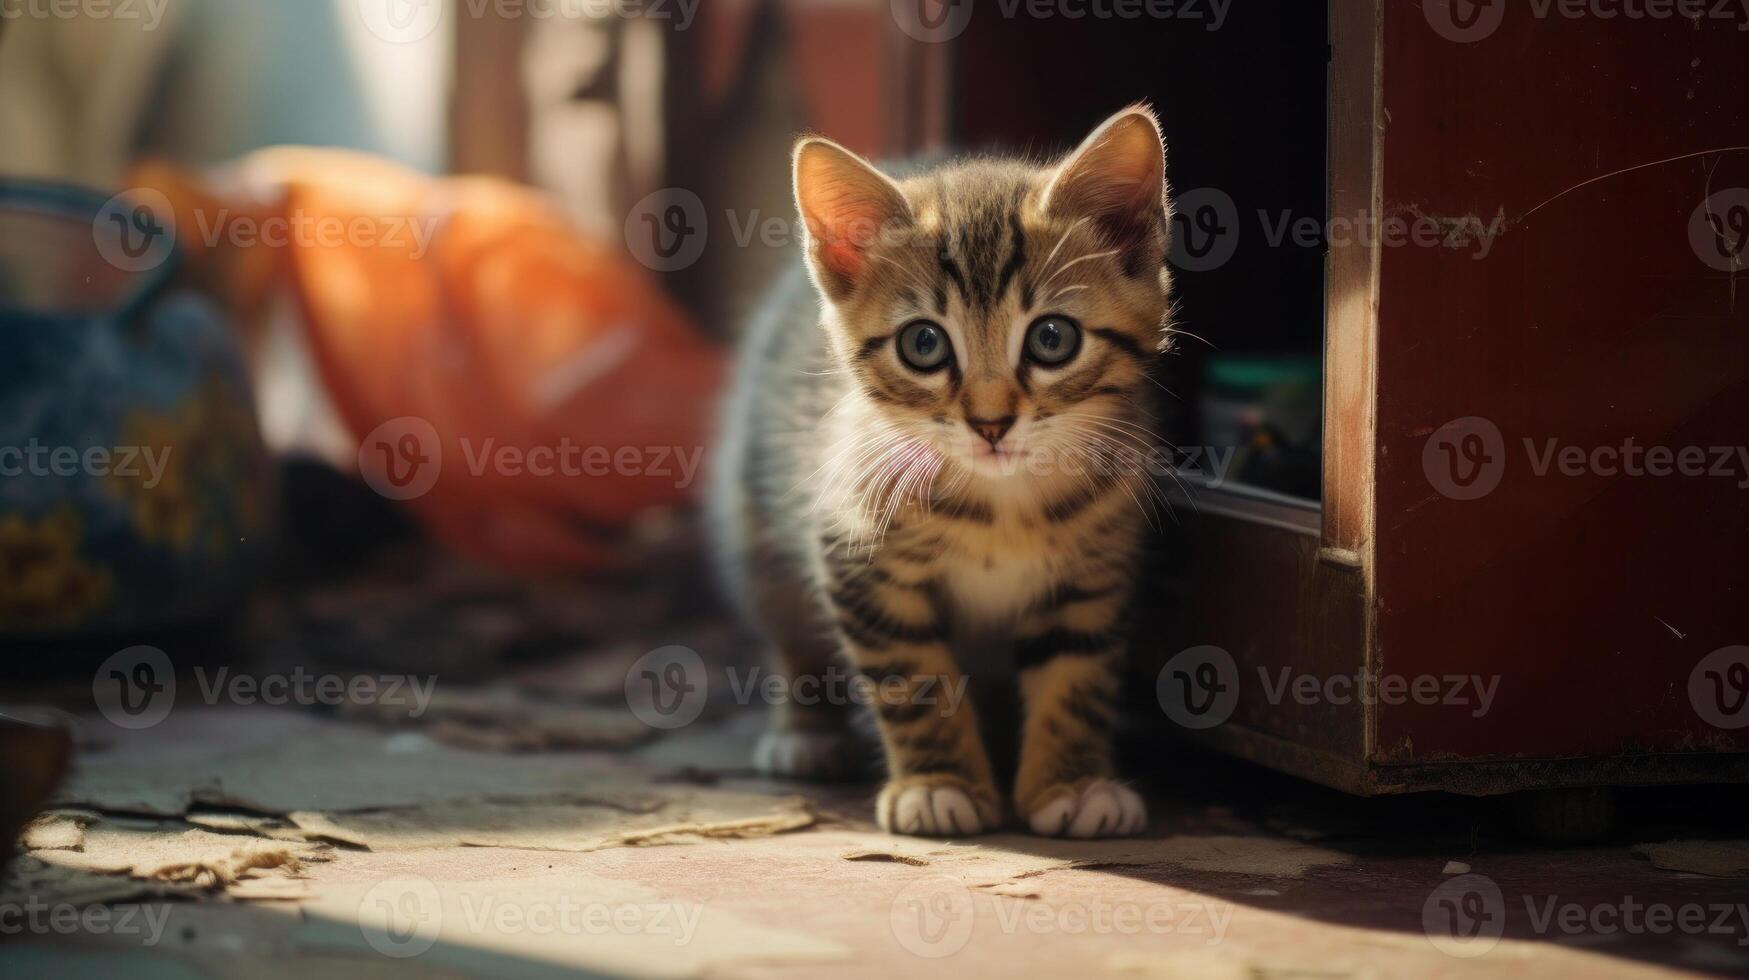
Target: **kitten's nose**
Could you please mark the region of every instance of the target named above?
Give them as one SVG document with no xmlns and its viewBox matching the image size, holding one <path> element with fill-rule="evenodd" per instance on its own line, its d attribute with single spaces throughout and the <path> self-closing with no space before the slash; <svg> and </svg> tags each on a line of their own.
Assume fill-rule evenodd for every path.
<svg viewBox="0 0 1749 980">
<path fill-rule="evenodd" d="M 1005 434 L 1010 430 L 1016 420 L 1016 416 L 1011 415 L 996 419 L 989 419 L 967 418 L 968 424 L 995 449 Z"/>
</svg>

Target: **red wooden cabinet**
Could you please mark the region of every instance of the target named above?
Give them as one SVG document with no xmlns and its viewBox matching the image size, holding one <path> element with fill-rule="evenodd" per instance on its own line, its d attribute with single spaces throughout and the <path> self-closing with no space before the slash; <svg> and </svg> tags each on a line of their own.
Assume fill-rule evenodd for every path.
<svg viewBox="0 0 1749 980">
<path fill-rule="evenodd" d="M 1324 495 L 1296 533 L 1239 494 L 1202 490 L 1203 514 L 1181 520 L 1154 665 L 1205 644 L 1226 654 L 1182 657 L 1161 684 L 1161 699 L 1209 697 L 1191 668 L 1202 658 L 1220 661 L 1199 676 L 1234 685 L 1222 720 L 1195 733 L 1237 753 L 1344 789 L 1372 793 L 1435 788 L 1482 794 L 1531 787 L 1744 779 L 1749 770 L 1749 483 L 1749 255 L 1749 35 L 1739 18 L 1539 16 L 1530 5 L 1344 2 L 1332 7 L 1329 134 L 1330 220 L 1430 222 L 1449 233 L 1436 243 L 1331 240 L 1326 280 Z M 1377 682 L 1372 704 L 1342 695 L 1355 674 Z"/>
</svg>

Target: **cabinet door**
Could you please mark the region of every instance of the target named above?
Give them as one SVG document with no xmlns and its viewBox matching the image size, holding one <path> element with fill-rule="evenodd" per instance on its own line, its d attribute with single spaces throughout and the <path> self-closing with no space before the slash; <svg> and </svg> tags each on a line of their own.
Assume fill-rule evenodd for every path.
<svg viewBox="0 0 1749 980">
<path fill-rule="evenodd" d="M 1749 54 L 1744 11 L 1708 3 L 1705 15 L 1568 16 L 1558 3 L 1541 16 L 1527 4 L 1386 4 L 1383 11 L 1382 214 L 1439 232 L 1436 243 L 1388 242 L 1381 250 L 1377 367 L 1376 670 L 1412 677 L 1479 677 L 1499 684 L 1490 706 L 1412 700 L 1380 710 L 1372 761 L 1602 757 L 1651 751 L 1709 753 L 1749 750 L 1749 648 L 1749 601 L 1749 468 L 1737 448 L 1749 442 L 1749 276 L 1743 275 L 1749 211 Z"/>
</svg>

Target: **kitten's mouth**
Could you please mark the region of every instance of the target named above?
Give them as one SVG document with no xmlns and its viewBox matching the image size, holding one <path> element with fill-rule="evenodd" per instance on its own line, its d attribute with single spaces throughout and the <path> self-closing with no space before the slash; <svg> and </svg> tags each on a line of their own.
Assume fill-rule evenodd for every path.
<svg viewBox="0 0 1749 980">
<path fill-rule="evenodd" d="M 978 469 L 1003 475 L 1009 475 L 1015 472 L 1026 457 L 1026 453 L 1018 447 L 1008 446 L 997 448 L 981 443 L 972 448 L 972 463 Z"/>
</svg>

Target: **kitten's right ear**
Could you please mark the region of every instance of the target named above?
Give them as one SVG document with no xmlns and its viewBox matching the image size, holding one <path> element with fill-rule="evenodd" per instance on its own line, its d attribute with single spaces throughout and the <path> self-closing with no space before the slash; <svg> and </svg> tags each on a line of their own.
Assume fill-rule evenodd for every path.
<svg viewBox="0 0 1749 980">
<path fill-rule="evenodd" d="M 1164 249 L 1164 220 L 1167 214 L 1164 172 L 1164 149 L 1160 126 L 1151 108 L 1136 104 L 1108 118 L 1060 165 L 1047 186 L 1044 197 L 1047 208 L 1065 216 L 1090 217 L 1114 245 L 1128 249 L 1150 244 L 1157 250 Z"/>
<path fill-rule="evenodd" d="M 820 138 L 803 138 L 794 151 L 794 191 L 798 207 L 807 228 L 807 254 L 819 285 L 834 300 L 849 294 L 868 273 L 869 251 L 879 236 L 911 222 L 910 208 L 898 186 L 864 159 L 833 142 Z"/>
</svg>

